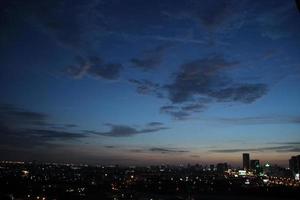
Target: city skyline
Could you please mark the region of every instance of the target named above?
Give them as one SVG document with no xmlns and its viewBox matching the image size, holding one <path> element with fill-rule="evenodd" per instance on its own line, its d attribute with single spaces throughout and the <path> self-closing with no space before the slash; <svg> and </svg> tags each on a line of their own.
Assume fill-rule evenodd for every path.
<svg viewBox="0 0 300 200">
<path fill-rule="evenodd" d="M 160 0 L 148 1 L 128 0 L 124 1 L 92 0 L 87 2 L 66 0 L 24 1 L 11 0 L 1 2 L 0 11 L 1 24 L 0 43 L 0 88 L 2 92 L 0 103 L 0 160 L 10 160 L 104 164 L 142 165 L 161 164 L 209 164 L 226 163 L 242 167 L 242 153 L 248 153 L 262 164 L 269 162 L 287 167 L 291 156 L 300 155 L 300 56 L 300 14 L 294 1 L 204 1 L 192 0 L 180 1 Z"/>
</svg>

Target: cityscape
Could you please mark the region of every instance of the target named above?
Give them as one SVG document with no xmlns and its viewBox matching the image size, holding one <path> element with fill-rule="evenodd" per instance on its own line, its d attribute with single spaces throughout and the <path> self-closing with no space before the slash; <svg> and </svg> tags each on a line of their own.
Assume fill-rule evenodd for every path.
<svg viewBox="0 0 300 200">
<path fill-rule="evenodd" d="M 300 194 L 300 182 L 299 177 L 300 155 L 294 156 L 289 160 L 289 168 L 285 168 L 267 163 L 261 165 L 259 160 L 250 160 L 250 153 L 243 153 L 242 158 L 242 162 L 243 166 L 238 168 L 231 167 L 228 163 L 219 163 L 215 165 L 185 165 L 177 166 L 163 165 L 142 167 L 132 166 L 106 165 L 68 164 L 29 162 L 2 161 L 0 165 L 0 173 L 1 199 L 38 200 L 71 199 L 109 199 L 113 200 L 128 199 L 152 200 L 157 199 L 185 199 L 189 200 L 206 199 L 297 199 Z"/>
<path fill-rule="evenodd" d="M 74 0 L 0 0 L 0 200 L 214 200 L 293 200 L 300 198 L 300 11 L 300 0 Z"/>
</svg>

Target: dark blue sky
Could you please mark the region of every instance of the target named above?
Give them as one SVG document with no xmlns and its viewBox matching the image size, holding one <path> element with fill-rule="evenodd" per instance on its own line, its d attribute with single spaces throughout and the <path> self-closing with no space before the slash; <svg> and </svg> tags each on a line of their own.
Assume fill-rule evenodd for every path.
<svg viewBox="0 0 300 200">
<path fill-rule="evenodd" d="M 300 15 L 294 1 L 245 1 L 155 0 L 96 0 L 86 1 L 24 0 L 1 1 L 0 16 L 0 87 L 1 91 L 0 112 L 0 145 L 1 159 L 41 160 L 50 161 L 134 164 L 177 163 L 205 163 L 228 162 L 239 165 L 242 152 L 250 152 L 252 157 L 266 161 L 286 165 L 289 157 L 300 152 Z"/>
</svg>

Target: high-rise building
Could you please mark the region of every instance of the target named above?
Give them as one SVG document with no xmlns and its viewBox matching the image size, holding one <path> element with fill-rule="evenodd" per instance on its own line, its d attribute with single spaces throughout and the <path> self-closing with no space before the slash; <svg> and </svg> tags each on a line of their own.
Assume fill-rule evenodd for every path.
<svg viewBox="0 0 300 200">
<path fill-rule="evenodd" d="M 212 163 L 209 168 L 211 170 L 209 171 L 214 171 L 214 165 Z"/>
<path fill-rule="evenodd" d="M 250 160 L 250 166 L 252 170 L 255 170 L 259 168 L 260 167 L 260 163 L 259 160 Z"/>
<path fill-rule="evenodd" d="M 216 167 L 217 168 L 217 172 L 222 174 L 226 171 L 228 170 L 228 166 L 227 163 L 218 163 Z"/>
<path fill-rule="evenodd" d="M 299 173 L 300 171 L 300 155 L 296 155 L 298 156 L 292 156 L 289 161 L 289 167 L 291 171 L 295 173 Z"/>
<path fill-rule="evenodd" d="M 244 170 L 246 170 L 250 169 L 250 157 L 249 153 L 243 153 L 243 166 Z"/>
</svg>

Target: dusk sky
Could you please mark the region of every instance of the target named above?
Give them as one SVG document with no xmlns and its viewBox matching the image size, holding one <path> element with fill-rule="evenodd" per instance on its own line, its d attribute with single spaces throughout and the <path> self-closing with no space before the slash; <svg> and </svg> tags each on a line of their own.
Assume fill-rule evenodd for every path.
<svg viewBox="0 0 300 200">
<path fill-rule="evenodd" d="M 0 88 L 1 92 L 0 107 L 0 160 L 29 160 L 105 164 L 141 165 L 146 164 L 206 164 L 224 162 L 240 166 L 243 152 L 250 153 L 251 158 L 287 166 L 290 156 L 300 154 L 300 14 L 294 0 L 263 1 L 243 0 L 232 1 L 168 0 L 97 0 L 82 1 L 61 0 L 5 0 L 0 2 Z"/>
</svg>

